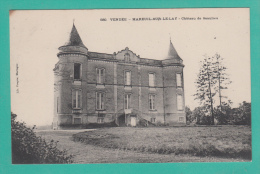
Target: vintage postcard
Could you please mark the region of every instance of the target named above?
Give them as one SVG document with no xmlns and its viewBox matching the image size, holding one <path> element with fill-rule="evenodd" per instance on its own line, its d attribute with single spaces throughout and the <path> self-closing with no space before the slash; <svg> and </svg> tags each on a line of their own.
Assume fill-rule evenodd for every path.
<svg viewBox="0 0 260 174">
<path fill-rule="evenodd" d="M 94 10 L 14 10 L 10 12 L 11 109 L 12 113 L 12 164 L 101 163 L 164 163 L 187 162 L 245 162 L 252 160 L 251 121 L 251 87 L 250 64 L 250 8 L 194 8 L 192 9 L 128 9 Z"/>
</svg>

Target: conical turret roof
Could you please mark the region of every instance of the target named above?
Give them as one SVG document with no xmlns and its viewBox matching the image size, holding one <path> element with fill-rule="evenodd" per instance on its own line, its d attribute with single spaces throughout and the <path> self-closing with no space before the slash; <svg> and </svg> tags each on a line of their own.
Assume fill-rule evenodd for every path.
<svg viewBox="0 0 260 174">
<path fill-rule="evenodd" d="M 168 57 L 166 58 L 170 59 L 173 59 L 182 60 L 179 56 L 171 41 L 170 39 L 169 51 L 168 52 Z"/>
<path fill-rule="evenodd" d="M 68 42 L 66 42 L 64 46 L 80 46 L 86 48 L 86 47 L 83 43 L 75 26 L 73 22 L 73 25 L 70 35 Z"/>
</svg>

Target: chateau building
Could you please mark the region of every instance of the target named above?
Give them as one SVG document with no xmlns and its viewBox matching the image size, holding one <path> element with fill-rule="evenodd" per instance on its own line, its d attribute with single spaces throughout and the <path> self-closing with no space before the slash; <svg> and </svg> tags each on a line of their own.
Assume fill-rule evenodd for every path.
<svg viewBox="0 0 260 174">
<path fill-rule="evenodd" d="M 182 61 L 170 40 L 168 56 L 161 60 L 157 60 L 142 58 L 136 54 L 127 47 L 120 51 L 111 54 L 94 52 L 90 51 L 83 43 L 78 33 L 74 23 L 67 43 L 59 48 L 59 52 L 57 56 L 59 60 L 56 64 L 54 70 L 54 75 L 55 79 L 54 86 L 54 110 L 53 129 L 59 129 L 63 126 L 76 125 L 82 125 L 94 123 L 105 123 L 114 122 L 119 126 L 135 126 L 141 123 L 153 124 L 182 125 L 186 124 L 184 94 L 183 71 L 184 66 Z"/>
</svg>

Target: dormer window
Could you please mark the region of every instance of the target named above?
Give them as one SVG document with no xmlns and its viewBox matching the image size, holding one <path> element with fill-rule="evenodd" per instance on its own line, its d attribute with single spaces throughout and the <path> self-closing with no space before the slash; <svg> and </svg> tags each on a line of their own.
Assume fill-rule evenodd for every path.
<svg viewBox="0 0 260 174">
<path fill-rule="evenodd" d="M 125 62 L 129 62 L 130 60 L 130 54 L 128 53 L 127 52 L 124 56 L 124 58 Z"/>
</svg>

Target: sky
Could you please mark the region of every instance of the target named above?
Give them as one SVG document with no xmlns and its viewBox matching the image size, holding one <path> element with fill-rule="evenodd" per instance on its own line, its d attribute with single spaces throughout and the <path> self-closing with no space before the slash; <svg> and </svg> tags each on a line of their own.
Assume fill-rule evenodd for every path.
<svg viewBox="0 0 260 174">
<path fill-rule="evenodd" d="M 224 59 L 224 63 L 228 69 L 227 72 L 232 82 L 223 92 L 233 103 L 232 107 L 236 107 L 243 101 L 251 102 L 250 48 L 250 31 L 249 8 L 209 8 L 199 9 L 136 9 L 106 10 L 16 10 L 10 12 L 10 49 L 11 83 L 11 110 L 18 115 L 18 119 L 23 121 L 29 125 L 45 125 L 52 124 L 54 100 L 54 76 L 53 69 L 58 60 L 57 55 L 58 51 L 58 47 L 64 45 L 68 40 L 71 29 L 74 22 L 83 42 L 89 51 L 113 54 L 127 47 L 142 58 L 147 58 L 159 60 L 165 59 L 167 55 L 170 42 L 170 38 L 179 55 L 183 60 L 184 66 L 185 105 L 193 109 L 199 105 L 192 95 L 196 92 L 195 82 L 199 68 L 199 61 L 203 59 L 205 55 L 212 56 L 218 52 Z M 155 18 L 161 20 L 155 20 L 133 21 L 133 18 Z M 112 21 L 111 18 L 126 18 L 126 21 Z M 202 17 L 214 18 L 216 19 L 206 20 Z M 175 20 L 162 20 L 167 17 Z M 194 17 L 196 20 L 189 19 Z M 105 17 L 106 21 L 102 21 Z"/>
</svg>

